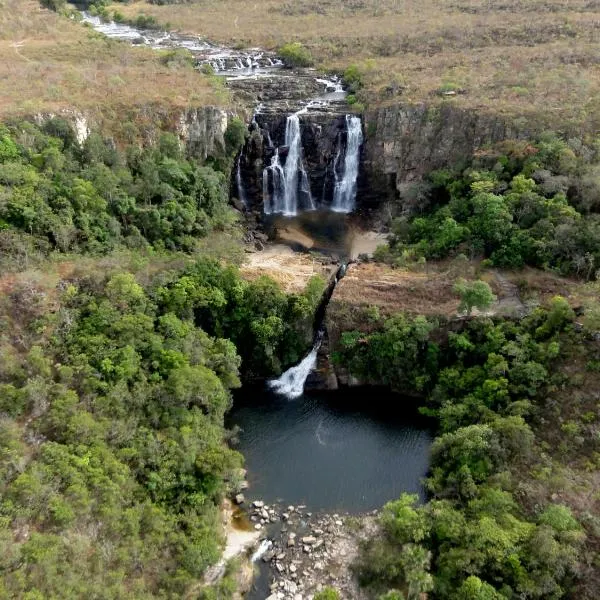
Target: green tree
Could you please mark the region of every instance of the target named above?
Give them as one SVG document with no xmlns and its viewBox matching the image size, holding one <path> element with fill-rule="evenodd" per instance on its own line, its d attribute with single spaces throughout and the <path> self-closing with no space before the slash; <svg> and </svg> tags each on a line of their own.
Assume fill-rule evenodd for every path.
<svg viewBox="0 0 600 600">
<path fill-rule="evenodd" d="M 483 311 L 487 309 L 496 301 L 496 297 L 487 283 L 481 280 L 470 282 L 463 280 L 459 280 L 454 286 L 454 292 L 460 296 L 459 312 L 463 312 L 470 316 L 474 308 Z"/>
</svg>

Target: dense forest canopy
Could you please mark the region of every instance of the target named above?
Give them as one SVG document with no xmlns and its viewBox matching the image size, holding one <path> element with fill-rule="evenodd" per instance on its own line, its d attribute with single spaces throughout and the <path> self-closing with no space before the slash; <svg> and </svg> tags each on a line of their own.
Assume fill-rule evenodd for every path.
<svg viewBox="0 0 600 600">
<path fill-rule="evenodd" d="M 400 265 L 417 258 L 440 259 L 462 253 L 472 258 L 483 257 L 495 266 L 517 270 L 525 265 L 554 270 L 562 274 L 591 279 L 600 267 L 600 188 L 598 148 L 571 144 L 549 134 L 536 143 L 507 141 L 479 152 L 468 167 L 431 172 L 424 183 L 414 186 L 410 193 L 412 202 L 418 204 L 423 214 L 397 219 L 393 226 L 393 235 L 388 248 L 382 248 L 379 253 L 380 260 Z"/>
</svg>

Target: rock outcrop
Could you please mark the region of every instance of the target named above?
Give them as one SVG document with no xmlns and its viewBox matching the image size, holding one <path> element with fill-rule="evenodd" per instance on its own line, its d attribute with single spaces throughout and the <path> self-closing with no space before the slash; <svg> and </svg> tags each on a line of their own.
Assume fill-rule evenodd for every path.
<svg viewBox="0 0 600 600">
<path fill-rule="evenodd" d="M 365 208 L 378 208 L 384 203 L 393 203 L 393 213 L 412 212 L 420 207 L 415 205 L 419 198 L 406 193 L 411 185 L 419 181 L 430 171 L 459 164 L 470 157 L 480 148 L 507 139 L 529 139 L 537 133 L 534 125 L 529 125 L 525 119 L 511 119 L 501 114 L 461 108 L 451 102 L 440 104 L 395 105 L 371 110 L 364 115 L 365 143 L 363 151 L 362 179 L 359 184 L 360 205 Z"/>
</svg>

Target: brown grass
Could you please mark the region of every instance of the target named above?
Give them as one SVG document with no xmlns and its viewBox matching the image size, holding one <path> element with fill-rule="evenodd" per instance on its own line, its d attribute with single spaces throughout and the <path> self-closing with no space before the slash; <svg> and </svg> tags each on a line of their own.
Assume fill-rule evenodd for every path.
<svg viewBox="0 0 600 600">
<path fill-rule="evenodd" d="M 497 111 L 523 112 L 542 111 L 553 118 L 557 116 L 581 122 L 588 113 L 600 114 L 597 98 L 600 91 L 600 55 L 596 47 L 600 37 L 600 3 L 587 0 L 506 0 L 499 2 L 484 0 L 356 0 L 348 2 L 329 0 L 265 1 L 250 4 L 244 0 L 200 0 L 191 4 L 156 6 L 141 0 L 125 6 L 118 4 L 113 7 L 131 17 L 141 13 L 152 15 L 180 30 L 197 33 L 219 42 L 243 46 L 260 46 L 271 49 L 291 40 L 301 41 L 309 48 L 321 68 L 342 70 L 351 64 L 359 64 L 367 85 L 364 98 L 375 104 L 403 101 L 446 101 L 435 94 L 443 85 L 461 90 L 452 100 L 469 107 L 488 106 Z"/>
<path fill-rule="evenodd" d="M 460 299 L 451 291 L 455 279 L 442 272 L 433 272 L 424 273 L 392 268 L 375 263 L 350 264 L 346 275 L 336 287 L 332 301 L 359 307 L 378 306 L 382 315 L 389 315 L 399 312 L 428 315 L 456 315 Z"/>
<path fill-rule="evenodd" d="M 274 279 L 286 293 L 302 293 L 313 275 L 320 275 L 326 280 L 330 279 L 337 269 L 336 265 L 326 265 L 307 254 L 294 252 L 286 246 L 280 245 L 274 245 L 261 252 L 252 253 L 247 256 L 246 263 L 241 266 L 241 275 L 250 281 L 254 280 L 263 275 L 267 275 Z"/>
<path fill-rule="evenodd" d="M 54 112 L 67 109 L 93 110 L 99 112 L 110 110 L 117 113 L 120 107 L 139 107 L 159 103 L 163 106 L 181 107 L 193 105 L 226 104 L 228 99 L 212 85 L 210 80 L 186 66 L 167 66 L 162 64 L 158 53 L 146 48 L 134 48 L 125 43 L 108 40 L 84 26 L 41 8 L 37 0 L 0 0 L 0 118 L 21 114 L 29 115 L 41 112 Z"/>
</svg>

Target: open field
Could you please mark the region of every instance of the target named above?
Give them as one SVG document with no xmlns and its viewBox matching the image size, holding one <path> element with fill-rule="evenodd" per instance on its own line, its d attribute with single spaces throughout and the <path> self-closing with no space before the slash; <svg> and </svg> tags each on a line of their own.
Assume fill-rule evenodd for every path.
<svg viewBox="0 0 600 600">
<path fill-rule="evenodd" d="M 351 64 L 357 64 L 365 84 L 361 96 L 372 105 L 401 101 L 442 100 L 441 92 L 450 92 L 451 100 L 470 107 L 486 107 L 495 111 L 520 112 L 541 111 L 579 122 L 600 112 L 598 97 L 600 90 L 600 53 L 597 44 L 600 39 L 600 2 L 587 0 L 506 0 L 499 2 L 484 0 L 354 0 L 350 2 L 303 0 L 291 3 L 274 0 L 251 4 L 242 0 L 201 0 L 192 3 L 157 6 L 141 1 L 111 6 L 130 18 L 142 13 L 153 16 L 179 30 L 197 33 L 219 42 L 240 46 L 259 46 L 271 49 L 289 41 L 300 41 L 309 48 L 319 67 L 342 71 Z"/>
<path fill-rule="evenodd" d="M 37 0 L 0 0 L 0 118 L 20 114 L 31 114 L 69 109 L 91 110 L 118 115 L 121 107 L 141 107 L 160 103 L 164 108 L 227 103 L 227 95 L 214 87 L 210 79 L 199 74 L 188 64 L 168 64 L 160 54 L 145 48 L 133 48 L 127 44 L 108 40 L 80 24 L 41 8 Z"/>
</svg>

